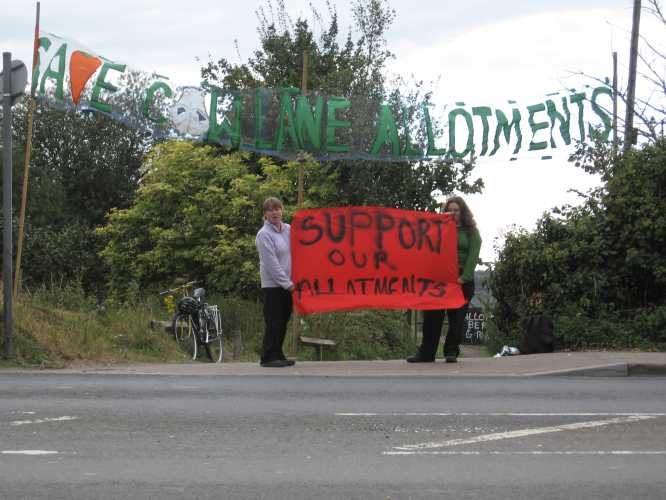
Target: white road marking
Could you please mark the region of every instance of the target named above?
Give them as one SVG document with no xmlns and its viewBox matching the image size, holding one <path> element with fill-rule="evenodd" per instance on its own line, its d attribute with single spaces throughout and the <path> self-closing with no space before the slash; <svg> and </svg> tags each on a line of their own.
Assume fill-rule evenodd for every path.
<svg viewBox="0 0 666 500">
<path fill-rule="evenodd" d="M 403 450 L 405 451 L 447 447 L 508 439 L 525 437 L 535 435 L 581 429 L 598 427 L 615 424 L 628 423 L 652 419 L 656 417 L 652 416 L 642 415 L 631 415 L 624 417 L 619 417 L 607 420 L 581 422 L 548 427 L 521 429 L 513 431 L 486 434 L 464 439 L 456 439 L 438 442 L 429 442 L 417 444 L 394 447 L 395 450 Z"/>
<path fill-rule="evenodd" d="M 574 451 L 570 450 L 562 451 L 542 451 L 538 450 L 526 451 L 455 451 L 448 450 L 444 451 L 385 451 L 382 455 L 398 456 L 433 455 L 456 456 L 477 456 L 500 455 L 519 455 L 542 456 L 624 456 L 643 455 L 647 456 L 666 455 L 666 450 L 609 450 L 587 451 Z"/>
<path fill-rule="evenodd" d="M 5 450 L 0 452 L 0 453 L 4 454 L 25 455 L 43 455 L 58 454 L 58 451 L 38 450 Z"/>
<path fill-rule="evenodd" d="M 79 418 L 75 416 L 61 416 L 63 417 L 44 418 L 40 419 L 26 420 L 19 420 L 10 422 L 10 425 L 14 426 L 43 423 L 58 421 L 66 421 L 75 420 Z"/>
<path fill-rule="evenodd" d="M 493 412 L 489 413 L 475 412 L 401 412 L 373 413 L 363 412 L 365 413 L 337 412 L 334 416 L 356 416 L 361 417 L 384 416 L 530 416 L 549 417 L 570 416 L 574 417 L 593 416 L 610 416 L 614 417 L 623 416 L 648 416 L 653 417 L 666 416 L 666 413 L 630 412 L 615 412 L 611 413 L 601 412 L 575 412 L 537 413 L 515 412 Z"/>
</svg>

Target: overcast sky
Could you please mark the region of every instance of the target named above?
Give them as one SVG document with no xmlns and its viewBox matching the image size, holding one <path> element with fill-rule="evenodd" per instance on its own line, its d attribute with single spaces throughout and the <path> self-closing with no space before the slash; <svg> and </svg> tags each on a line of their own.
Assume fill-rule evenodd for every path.
<svg viewBox="0 0 666 500">
<path fill-rule="evenodd" d="M 501 106 L 509 99 L 530 104 L 542 102 L 546 93 L 593 83 L 576 73 L 582 72 L 601 78 L 612 75 L 612 51 L 618 51 L 621 89 L 626 81 L 633 1 L 627 0 L 470 0 L 456 3 L 439 0 L 391 0 L 397 16 L 388 36 L 388 47 L 396 56 L 389 71 L 431 82 L 437 103 L 464 101 L 476 105 Z M 246 60 L 258 45 L 256 10 L 266 1 L 246 0 L 242 2 L 147 0 L 101 2 L 85 0 L 46 0 L 41 2 L 41 30 L 76 40 L 108 59 L 169 76 L 176 84 L 198 85 L 201 61 L 224 57 L 235 63 Z M 558 204 L 576 202 L 576 196 L 567 193 L 568 188 L 587 189 L 597 181 L 565 161 L 570 150 L 558 148 L 548 162 L 521 152 L 519 161 L 509 162 L 507 157 L 480 160 L 474 175 L 485 179 L 485 193 L 467 198 L 483 233 L 482 259 L 494 261 L 493 241 L 513 225 L 531 229 L 542 212 Z M 0 48 L 30 66 L 36 2 L 18 0 L 4 2 L 0 15 Z M 327 11 L 324 0 L 283 0 L 291 17 L 312 19 L 309 4 L 315 5 L 324 15 Z M 642 17 L 642 33 L 657 45 L 666 46 L 664 32 L 645 11 Z M 350 23 L 350 0 L 334 2 L 345 35 Z M 241 60 L 234 47 L 237 39 Z"/>
</svg>

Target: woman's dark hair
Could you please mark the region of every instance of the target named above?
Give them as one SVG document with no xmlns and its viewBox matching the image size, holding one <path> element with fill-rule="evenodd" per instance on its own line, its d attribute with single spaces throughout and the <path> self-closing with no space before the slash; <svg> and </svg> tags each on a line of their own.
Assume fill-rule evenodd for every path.
<svg viewBox="0 0 666 500">
<path fill-rule="evenodd" d="M 470 232 L 479 232 L 473 215 L 471 211 L 466 203 L 462 197 L 458 196 L 453 196 L 448 198 L 442 206 L 445 212 L 448 211 L 448 207 L 450 203 L 455 203 L 459 206 L 460 210 L 460 216 L 461 224 L 463 228 Z"/>
</svg>

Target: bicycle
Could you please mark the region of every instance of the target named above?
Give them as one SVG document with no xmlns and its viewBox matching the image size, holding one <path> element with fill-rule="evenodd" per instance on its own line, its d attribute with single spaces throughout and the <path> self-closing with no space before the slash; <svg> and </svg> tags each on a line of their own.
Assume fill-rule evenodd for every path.
<svg viewBox="0 0 666 500">
<path fill-rule="evenodd" d="M 187 289 L 197 283 L 193 281 L 166 291 L 159 295 L 172 294 L 176 291 L 183 290 L 183 295 L 176 303 L 174 316 L 172 322 L 172 330 L 176 342 L 182 345 L 192 360 L 196 360 L 199 353 L 199 346 L 203 346 L 207 356 L 212 362 L 219 363 L 223 361 L 223 333 L 218 305 L 210 305 L 204 302 L 205 290 L 197 287 L 190 296 Z"/>
<path fill-rule="evenodd" d="M 171 289 L 166 290 L 159 293 L 159 297 L 164 297 L 164 304 L 168 312 L 173 316 L 177 311 L 177 305 L 174 297 L 178 291 L 182 297 L 186 297 L 190 296 L 189 289 L 194 287 L 198 281 L 193 280 Z M 172 328 L 171 330 L 177 343 L 179 343 L 183 334 L 182 329 L 177 331 Z M 186 334 L 189 338 L 190 332 L 190 327 L 188 327 L 188 331 Z"/>
</svg>

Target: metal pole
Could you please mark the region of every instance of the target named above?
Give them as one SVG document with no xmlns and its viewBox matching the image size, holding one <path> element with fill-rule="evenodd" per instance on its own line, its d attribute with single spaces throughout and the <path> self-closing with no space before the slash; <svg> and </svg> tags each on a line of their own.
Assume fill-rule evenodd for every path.
<svg viewBox="0 0 666 500">
<path fill-rule="evenodd" d="M 12 169 L 12 134 L 11 125 L 12 119 L 11 76 L 12 72 L 11 63 L 11 53 L 3 51 L 3 124 L 2 128 L 3 142 L 3 256 L 3 273 L 4 309 L 3 313 L 4 341 L 4 354 L 6 358 L 13 359 L 14 352 L 12 306 Z"/>
<path fill-rule="evenodd" d="M 612 106 L 613 118 L 612 126 L 613 132 L 612 149 L 612 153 L 614 159 L 617 154 L 618 136 L 617 123 L 618 125 L 617 106 L 618 93 L 617 82 L 617 52 L 614 51 L 612 55 L 613 55 L 613 69 L 612 92 L 613 102 Z"/>
<path fill-rule="evenodd" d="M 16 266 L 13 293 L 15 297 L 18 295 L 20 280 L 20 276 L 24 233 L 25 217 L 27 203 L 29 172 L 29 166 L 31 154 L 33 125 L 33 120 L 35 105 L 35 93 L 36 83 L 31 81 L 31 90 L 28 108 L 27 124 L 23 176 L 21 204 L 20 209 L 16 261 Z M 38 61 L 39 37 L 40 2 L 36 3 L 36 15 L 35 30 L 33 51 L 32 76 Z"/>
<path fill-rule="evenodd" d="M 633 121 L 637 64 L 639 32 L 641 4 L 641 0 L 634 0 L 631 40 L 628 85 L 627 93 L 626 112 L 624 136 L 624 145 L 623 150 L 626 151 L 630 149 L 634 141 Z"/>
</svg>

